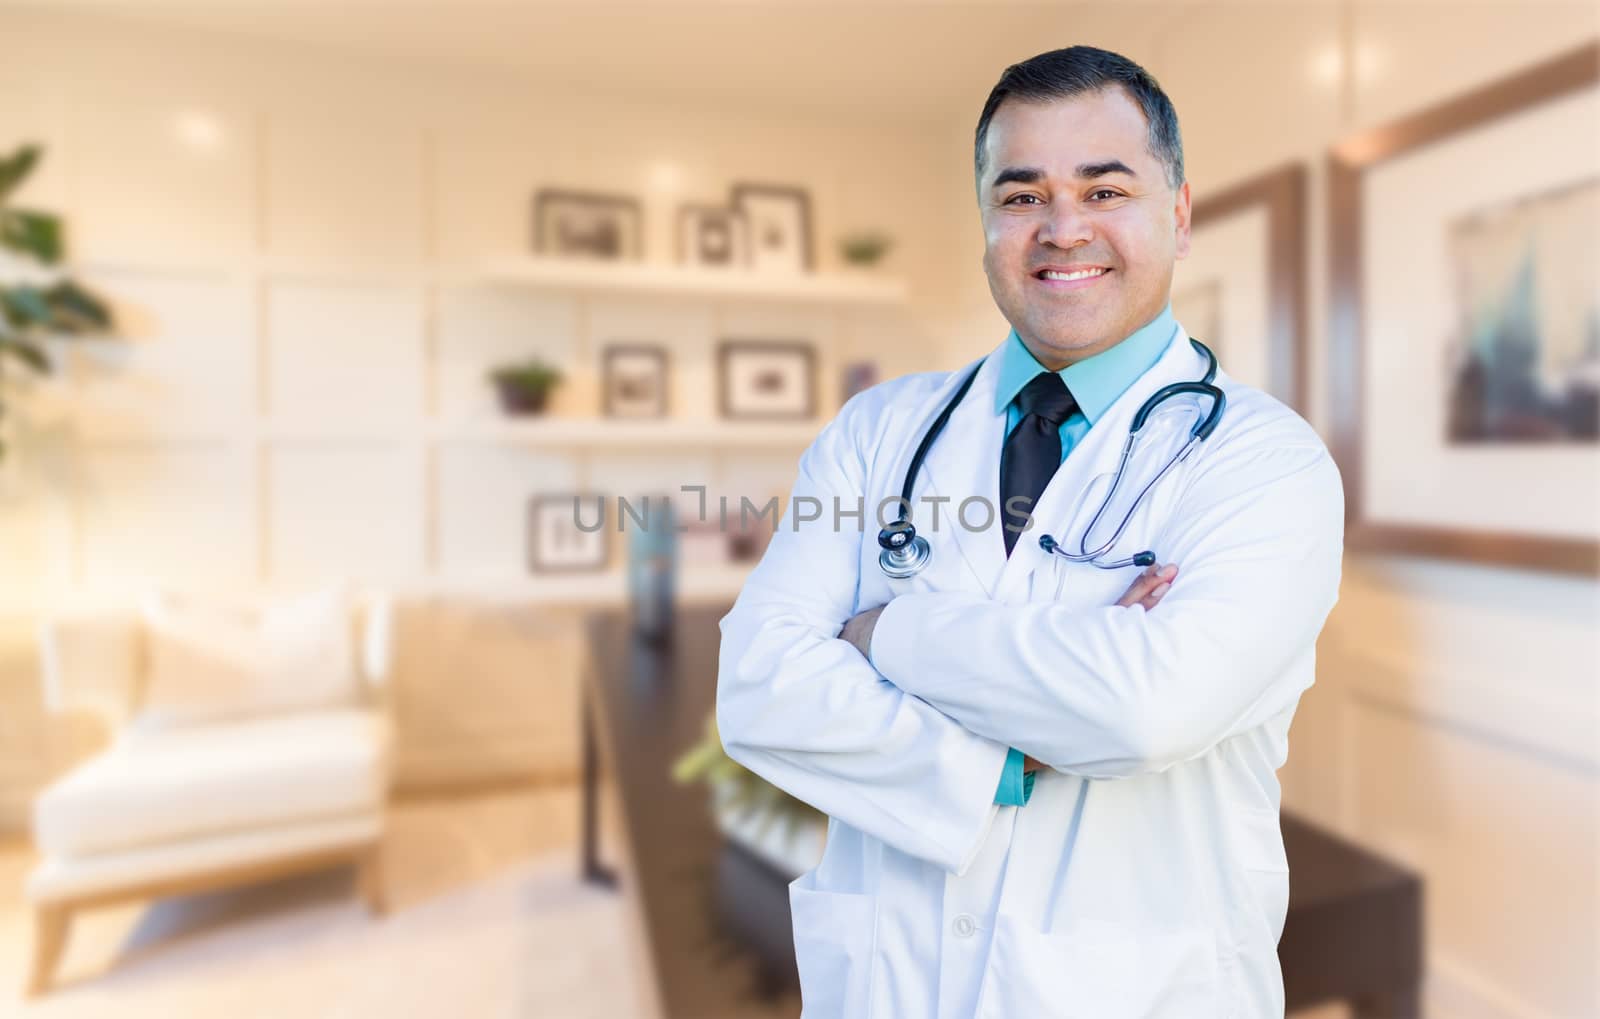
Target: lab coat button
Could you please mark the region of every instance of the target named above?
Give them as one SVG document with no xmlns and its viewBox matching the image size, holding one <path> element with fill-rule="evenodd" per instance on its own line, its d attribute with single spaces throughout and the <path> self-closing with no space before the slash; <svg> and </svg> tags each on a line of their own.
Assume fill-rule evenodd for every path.
<svg viewBox="0 0 1600 1019">
<path fill-rule="evenodd" d="M 967 914 L 961 914 L 954 918 L 953 927 L 954 933 L 959 937 L 966 938 L 972 936 L 976 930 L 976 923 L 974 918 Z"/>
</svg>

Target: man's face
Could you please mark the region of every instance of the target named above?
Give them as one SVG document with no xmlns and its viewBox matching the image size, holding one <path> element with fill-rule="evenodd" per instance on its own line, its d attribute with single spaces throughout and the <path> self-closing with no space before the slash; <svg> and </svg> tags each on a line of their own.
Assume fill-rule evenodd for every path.
<svg viewBox="0 0 1600 1019">
<path fill-rule="evenodd" d="M 979 196 L 985 239 L 984 267 L 996 305 L 1036 357 L 1053 371 L 1115 345 L 1160 313 L 1169 300 L 1175 260 L 1189 251 L 1190 207 L 1188 183 L 1175 191 L 1168 186 L 1164 167 L 1148 150 L 1148 127 L 1139 106 L 1119 86 L 1062 100 L 1040 103 L 1008 100 L 994 113 L 985 141 Z M 1070 272 L 1093 268 L 1107 270 L 1093 277 L 1069 280 L 1045 276 L 1048 271 Z"/>
</svg>

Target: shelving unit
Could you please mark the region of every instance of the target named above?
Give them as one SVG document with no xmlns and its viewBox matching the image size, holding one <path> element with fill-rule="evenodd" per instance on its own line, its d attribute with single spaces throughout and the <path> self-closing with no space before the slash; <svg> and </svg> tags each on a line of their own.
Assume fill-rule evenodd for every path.
<svg viewBox="0 0 1600 1019">
<path fill-rule="evenodd" d="M 898 305 L 907 301 L 907 287 L 904 281 L 867 272 L 815 273 L 794 276 L 738 270 L 628 262 L 582 261 L 533 256 L 505 256 L 489 260 L 484 269 L 485 278 L 494 283 L 570 292 L 603 292 L 840 305 Z"/>
<path fill-rule="evenodd" d="M 541 448 L 588 450 L 693 449 L 710 448 L 729 450 L 800 450 L 810 443 L 823 426 L 822 420 L 783 423 L 664 419 L 656 420 L 629 420 L 598 418 L 548 418 L 492 420 L 453 423 L 441 421 L 430 428 L 429 437 L 442 442 L 459 441 L 494 442 Z"/>
</svg>

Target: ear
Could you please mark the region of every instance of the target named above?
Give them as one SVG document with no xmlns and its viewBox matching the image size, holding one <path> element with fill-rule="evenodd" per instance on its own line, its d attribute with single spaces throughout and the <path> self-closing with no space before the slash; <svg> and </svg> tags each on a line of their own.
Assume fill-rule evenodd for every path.
<svg viewBox="0 0 1600 1019">
<path fill-rule="evenodd" d="M 1175 254 L 1178 259 L 1184 258 L 1190 253 L 1191 230 L 1191 206 L 1189 182 L 1185 181 L 1176 193 L 1175 216 L 1176 227 L 1175 244 Z"/>
</svg>

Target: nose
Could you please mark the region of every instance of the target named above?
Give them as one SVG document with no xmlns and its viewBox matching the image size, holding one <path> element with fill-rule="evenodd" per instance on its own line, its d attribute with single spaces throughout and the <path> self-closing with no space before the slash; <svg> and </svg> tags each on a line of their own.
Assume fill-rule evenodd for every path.
<svg viewBox="0 0 1600 1019">
<path fill-rule="evenodd" d="M 1089 216 L 1075 202 L 1061 201 L 1051 205 L 1049 213 L 1040 224 L 1038 239 L 1041 244 L 1068 249 L 1088 243 L 1093 237 L 1092 223 Z"/>
</svg>

